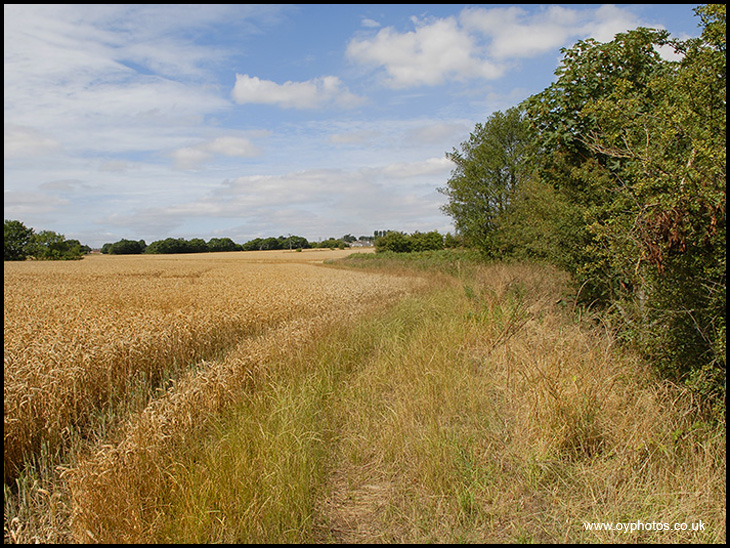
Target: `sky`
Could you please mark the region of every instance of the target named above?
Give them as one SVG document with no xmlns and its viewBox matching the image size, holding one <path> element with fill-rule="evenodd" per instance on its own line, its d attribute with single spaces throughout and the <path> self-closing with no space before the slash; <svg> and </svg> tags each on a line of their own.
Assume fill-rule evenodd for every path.
<svg viewBox="0 0 730 548">
<path fill-rule="evenodd" d="M 698 18 L 689 4 L 350 4 L 60 5 L 4 5 L 4 216 L 38 230 L 52 230 L 93 247 L 122 239 L 229 238 L 240 244 L 255 238 L 295 234 L 315 242 L 330 237 L 372 235 L 375 230 L 454 232 L 451 220 L 440 210 L 447 200 L 437 189 L 446 185 L 454 166 L 445 155 L 467 140 L 476 125 L 550 86 L 561 57 L 560 50 L 588 37 L 609 42 L 615 34 L 641 26 L 665 29 L 680 40 L 699 35 Z"/>
</svg>

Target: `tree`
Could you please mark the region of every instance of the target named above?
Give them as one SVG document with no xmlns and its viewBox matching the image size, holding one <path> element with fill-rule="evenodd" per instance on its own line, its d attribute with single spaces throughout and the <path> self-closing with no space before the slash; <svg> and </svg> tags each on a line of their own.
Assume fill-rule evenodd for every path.
<svg viewBox="0 0 730 548">
<path fill-rule="evenodd" d="M 238 251 L 242 247 L 237 244 L 230 238 L 212 238 L 208 241 L 207 246 L 208 250 L 212 252 L 221 252 Z"/>
<path fill-rule="evenodd" d="M 446 187 L 438 190 L 448 197 L 448 203 L 441 209 L 454 219 L 456 228 L 467 244 L 493 253 L 500 216 L 505 213 L 517 189 L 530 176 L 529 158 L 532 150 L 529 126 L 520 108 L 513 108 L 504 113 L 496 112 L 483 124 L 477 124 L 468 141 L 461 144 L 461 150 L 454 150 L 446 156 L 456 164 Z"/>
<path fill-rule="evenodd" d="M 187 242 L 187 252 L 192 253 L 203 253 L 209 251 L 207 244 L 202 238 L 193 238 Z"/>
<path fill-rule="evenodd" d="M 410 237 L 410 244 L 411 250 L 415 252 L 440 250 L 444 248 L 444 238 L 438 231 L 432 231 L 427 233 L 423 233 L 416 231 Z"/>
<path fill-rule="evenodd" d="M 25 260 L 28 254 L 28 247 L 32 236 L 34 232 L 32 228 L 27 228 L 22 222 L 15 220 L 6 220 L 4 222 L 4 261 L 10 261 Z"/>
<path fill-rule="evenodd" d="M 88 245 L 82 244 L 79 240 L 73 239 L 69 239 L 71 240 L 66 240 L 67 246 L 68 244 L 69 249 L 73 254 L 84 255 L 91 253 L 91 249 Z"/>
<path fill-rule="evenodd" d="M 279 238 L 273 237 L 269 237 L 262 240 L 260 250 L 278 250 L 282 249 L 283 236 Z"/>
<path fill-rule="evenodd" d="M 412 251 L 412 243 L 409 237 L 405 233 L 398 231 L 388 231 L 385 235 L 380 237 L 375 240 L 374 244 L 376 252 L 383 252 L 388 251 L 401 253 Z"/>
<path fill-rule="evenodd" d="M 49 230 L 43 230 L 32 235 L 28 246 L 29 254 L 34 258 L 40 260 L 77 260 L 82 258 L 84 253 L 80 246 L 71 245 L 71 241 L 67 241 L 63 235 Z"/>
<path fill-rule="evenodd" d="M 541 173 L 544 183 L 552 185 L 570 215 L 581 220 L 569 264 L 587 301 L 602 303 L 621 313 L 625 336 L 632 337 L 663 372 L 724 391 L 725 365 L 725 210 L 726 150 L 725 5 L 710 5 L 698 9 L 705 27 L 701 38 L 684 42 L 671 41 L 665 31 L 641 29 L 617 35 L 613 41 L 603 44 L 592 40 L 582 41 L 566 51 L 555 83 L 526 102 L 527 114 L 534 127 L 542 153 Z M 684 56 L 678 63 L 661 59 L 657 47 L 672 45 Z"/>
<path fill-rule="evenodd" d="M 163 240 L 154 241 L 145 248 L 145 253 L 150 254 L 166 254 L 187 253 L 189 248 L 188 242 L 182 238 L 174 238 L 170 237 Z"/>
<path fill-rule="evenodd" d="M 145 252 L 146 246 L 144 240 L 137 241 L 122 239 L 112 244 L 107 248 L 106 252 L 110 254 L 120 255 L 133 254 L 140 254 Z M 104 252 L 104 248 L 102 248 L 102 252 Z"/>
<path fill-rule="evenodd" d="M 570 247 L 573 255 L 565 264 L 577 277 L 583 288 L 583 297 L 592 302 L 607 303 L 618 297 L 624 288 L 633 289 L 635 282 L 628 274 L 631 269 L 617 263 L 628 254 L 617 253 L 615 247 L 629 245 L 627 233 L 635 217 L 638 205 L 632 191 L 636 178 L 630 157 L 609 154 L 615 145 L 597 146 L 598 136 L 607 134 L 621 125 L 610 116 L 620 116 L 620 110 L 627 110 L 622 119 L 635 118 L 638 112 L 651 112 L 656 93 L 651 84 L 660 74 L 673 70 L 673 64 L 663 61 L 656 48 L 668 44 L 668 32 L 639 29 L 617 36 L 613 41 L 605 44 L 592 40 L 580 41 L 573 47 L 565 50 L 561 65 L 556 72 L 557 80 L 544 91 L 528 99 L 525 104 L 528 117 L 534 128 L 542 154 L 541 173 L 543 181 L 553 185 L 564 203 L 569 204 L 565 214 L 582 220 L 573 237 Z"/>
</svg>

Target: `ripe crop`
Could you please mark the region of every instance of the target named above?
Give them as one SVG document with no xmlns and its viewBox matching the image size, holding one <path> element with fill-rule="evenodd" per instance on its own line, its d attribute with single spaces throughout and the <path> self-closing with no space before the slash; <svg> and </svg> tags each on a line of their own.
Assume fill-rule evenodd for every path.
<svg viewBox="0 0 730 548">
<path fill-rule="evenodd" d="M 103 431 L 110 416 L 139 411 L 183 374 L 199 370 L 204 375 L 207 362 L 220 357 L 244 340 L 290 324 L 335 315 L 343 318 L 375 302 L 381 303 L 405 290 L 408 282 L 400 278 L 312 266 L 311 262 L 335 256 L 337 252 L 289 253 L 265 252 L 167 256 L 92 256 L 78 262 L 39 262 L 5 263 L 4 283 L 4 439 L 6 480 L 18 474 L 25 460 L 46 448 L 51 454 L 62 453 L 75 440 Z M 279 345 L 291 344 L 283 330 Z"/>
</svg>

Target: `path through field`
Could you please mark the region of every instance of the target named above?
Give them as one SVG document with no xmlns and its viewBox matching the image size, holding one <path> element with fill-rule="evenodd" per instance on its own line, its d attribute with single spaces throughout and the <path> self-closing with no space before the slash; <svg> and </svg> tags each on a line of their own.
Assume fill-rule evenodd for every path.
<svg viewBox="0 0 730 548">
<path fill-rule="evenodd" d="M 349 249 L 154 256 L 92 256 L 77 262 L 26 262 L 5 264 L 4 366 L 4 442 L 6 483 L 22 475 L 27 456 L 55 455 L 61 461 L 46 463 L 51 467 L 65 462 L 66 456 L 95 439 L 93 453 L 63 473 L 74 486 L 73 514 L 79 524 L 87 517 L 104 528 L 101 512 L 113 520 L 126 515 L 119 525 L 125 529 L 136 512 L 131 509 L 125 485 L 134 469 L 149 468 L 150 456 L 183 439 L 256 381 L 256 369 L 274 355 L 305 350 L 328 324 L 353 322 L 361 315 L 395 300 L 418 285 L 417 279 L 323 267 L 323 262 L 351 254 Z M 92 527 L 86 540 L 99 540 Z M 113 476 L 123 468 L 126 479 Z"/>
</svg>

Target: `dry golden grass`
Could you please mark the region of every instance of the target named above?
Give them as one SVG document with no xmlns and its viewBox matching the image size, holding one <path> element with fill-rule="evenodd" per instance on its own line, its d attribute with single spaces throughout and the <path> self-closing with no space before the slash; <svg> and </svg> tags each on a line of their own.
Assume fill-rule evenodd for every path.
<svg viewBox="0 0 730 548">
<path fill-rule="evenodd" d="M 566 278 L 554 269 L 533 265 L 469 265 L 450 277 L 389 265 L 385 272 L 314 267 L 311 263 L 349 253 L 315 251 L 166 257 L 99 257 L 77 263 L 6 263 L 6 474 L 9 441 L 23 440 L 38 457 L 35 469 L 52 476 L 60 458 L 47 448 L 67 449 L 60 476 L 45 484 L 42 473 L 27 477 L 6 499 L 5 542 L 227 542 L 725 542 L 725 426 L 706 419 L 701 405 L 688 390 L 657 380 L 648 365 L 620 347 L 599 321 L 580 321 L 566 293 Z M 591 531 L 585 523 L 696 523 L 703 520 L 703 531 Z"/>
<path fill-rule="evenodd" d="M 336 462 L 320 515 L 325 540 L 340 542 L 481 542 L 498 543 L 527 542 L 725 542 L 726 461 L 724 424 L 705 422 L 701 404 L 686 389 L 655 379 L 649 366 L 617 346 L 610 332 L 588 322 L 575 322 L 561 292 L 561 275 L 534 265 L 498 265 L 483 267 L 458 287 L 428 299 L 416 298 L 403 301 L 375 344 L 377 355 L 352 376 L 339 396 L 343 410 Z M 686 524 L 690 530 L 590 531 L 588 523 Z M 705 527 L 699 532 L 690 528 L 702 521 Z"/>
</svg>

